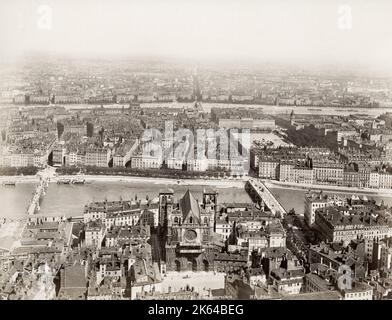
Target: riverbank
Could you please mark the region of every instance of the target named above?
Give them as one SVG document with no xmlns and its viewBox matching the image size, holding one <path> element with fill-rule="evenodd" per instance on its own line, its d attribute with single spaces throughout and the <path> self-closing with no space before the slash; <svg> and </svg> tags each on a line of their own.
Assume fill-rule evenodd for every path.
<svg viewBox="0 0 392 320">
<path fill-rule="evenodd" d="M 228 187 L 243 188 L 245 182 L 252 178 L 248 176 L 239 177 L 235 178 L 231 177 L 227 178 L 209 178 L 205 179 L 197 178 L 190 178 L 184 179 L 170 178 L 150 177 L 111 175 L 83 175 L 83 177 L 87 183 L 100 182 L 113 182 L 144 183 L 173 185 L 188 186 L 197 185 L 214 186 L 222 188 Z M 381 189 L 361 188 L 327 185 L 305 184 L 286 182 L 282 182 L 274 180 L 262 180 L 268 187 L 298 190 L 323 190 L 340 193 L 351 193 L 372 194 L 380 196 L 392 197 L 392 189 Z M 35 183 L 39 181 L 39 177 L 35 175 L 33 176 L 0 176 L 0 184 L 4 182 L 29 183 Z M 60 175 L 58 176 L 50 177 L 50 182 L 56 182 L 61 179 L 75 179 L 76 175 Z"/>
<path fill-rule="evenodd" d="M 339 193 L 351 194 L 355 193 L 366 194 L 373 194 L 379 196 L 392 197 L 392 189 L 382 189 L 360 188 L 348 187 L 340 186 L 322 185 L 293 183 L 276 181 L 274 180 L 263 180 L 267 187 L 286 189 L 301 190 L 322 190 Z"/>
<path fill-rule="evenodd" d="M 86 181 L 86 183 L 101 182 L 115 182 L 140 183 L 149 183 L 157 185 L 172 185 L 187 186 L 202 185 L 214 187 L 214 186 L 222 188 L 243 188 L 245 183 L 248 179 L 248 177 L 239 178 L 215 179 L 182 179 L 160 178 L 150 177 L 128 176 L 122 176 L 114 175 L 116 176 L 102 175 L 83 175 L 83 177 Z M 73 175 L 62 175 L 50 179 L 51 182 L 56 182 L 61 179 L 73 179 L 76 177 Z"/>
<path fill-rule="evenodd" d="M 243 188 L 244 183 L 250 178 L 246 176 L 239 178 L 235 178 L 231 177 L 227 178 L 209 178 L 205 179 L 197 178 L 180 179 L 174 178 L 146 177 L 135 176 L 107 175 L 82 175 L 88 184 L 95 181 L 102 182 L 114 182 L 145 183 L 159 184 L 176 185 L 186 186 L 187 185 L 199 185 L 223 187 L 234 187 Z M 0 176 L 0 184 L 4 182 L 29 183 L 34 183 L 39 182 L 39 177 L 34 175 L 35 176 Z M 63 179 L 65 180 L 69 179 L 70 180 L 74 179 L 78 176 L 72 175 L 59 175 L 57 176 L 50 177 L 50 182 L 56 182 Z"/>
</svg>

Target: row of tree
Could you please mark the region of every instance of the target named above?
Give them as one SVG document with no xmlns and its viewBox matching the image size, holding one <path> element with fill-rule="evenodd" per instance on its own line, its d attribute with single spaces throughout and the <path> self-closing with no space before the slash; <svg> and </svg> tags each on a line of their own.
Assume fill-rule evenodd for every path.
<svg viewBox="0 0 392 320">
<path fill-rule="evenodd" d="M 116 175 L 133 176 L 152 177 L 175 178 L 181 179 L 204 178 L 212 177 L 217 178 L 222 178 L 229 175 L 227 171 L 223 170 L 208 170 L 204 172 L 186 171 L 182 170 L 170 169 L 139 169 L 119 167 L 104 167 L 88 166 L 86 167 L 61 167 L 57 168 L 57 173 L 61 175 L 75 175 L 81 173 L 81 174 L 96 175 Z"/>
<path fill-rule="evenodd" d="M 7 176 L 26 175 L 34 175 L 38 172 L 38 168 L 36 167 L 31 166 L 27 167 L 0 167 L 0 175 L 3 176 Z"/>
</svg>

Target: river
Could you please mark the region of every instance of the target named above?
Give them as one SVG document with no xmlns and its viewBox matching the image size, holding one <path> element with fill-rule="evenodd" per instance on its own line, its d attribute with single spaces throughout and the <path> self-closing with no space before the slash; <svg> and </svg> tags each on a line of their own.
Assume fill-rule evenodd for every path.
<svg viewBox="0 0 392 320">
<path fill-rule="evenodd" d="M 255 108 L 262 109 L 264 113 L 272 115 L 283 114 L 289 114 L 293 109 L 296 114 L 338 115 L 345 116 L 352 114 L 365 114 L 374 117 L 376 117 L 387 112 L 392 112 L 392 108 L 388 107 L 370 108 L 342 107 L 305 106 L 276 106 L 272 105 L 250 104 L 209 103 L 205 103 L 201 103 L 202 107 L 205 112 L 210 112 L 212 108 Z M 194 106 L 194 102 L 190 103 L 170 102 L 172 103 L 142 103 L 140 107 L 147 108 L 154 108 L 158 107 L 167 108 L 181 108 L 183 107 L 190 108 Z M 90 109 L 100 107 L 100 105 L 82 104 L 72 104 L 68 105 L 58 105 L 63 106 L 67 109 Z M 124 104 L 111 104 L 103 106 L 106 108 L 121 108 Z M 34 107 L 32 106 L 23 106 L 22 108 Z"/>
<path fill-rule="evenodd" d="M 297 214 L 304 214 L 304 205 L 305 193 L 308 191 L 304 189 L 280 188 L 269 187 L 270 190 L 281 203 L 287 212 L 293 208 Z M 392 194 L 391 197 L 374 195 L 375 194 L 356 193 L 329 191 L 322 191 L 325 193 L 333 194 L 338 194 L 349 197 L 353 194 L 361 196 L 365 195 L 369 198 L 375 199 L 378 204 L 383 200 L 386 205 L 392 206 Z"/>
<path fill-rule="evenodd" d="M 179 199 L 188 189 L 194 194 L 195 198 L 201 201 L 203 189 L 207 187 L 201 184 L 189 185 L 166 184 L 158 181 L 154 183 L 138 181 L 93 181 L 83 185 L 67 185 L 52 183 L 51 182 L 41 204 L 41 209 L 39 214 L 50 216 L 79 216 L 83 214 L 84 205 L 92 201 L 115 200 L 120 200 L 120 198 L 127 200 L 133 199 L 137 196 L 138 199 L 152 198 L 158 196 L 159 190 L 169 187 L 173 189 L 175 193 L 175 198 Z M 29 182 L 24 183 L 19 183 L 14 187 L 8 187 L 0 186 L 0 200 L 1 204 L 0 213 L 0 217 L 23 217 L 26 213 L 27 207 L 34 191 L 35 183 Z M 304 197 L 307 190 L 277 187 L 273 187 L 269 189 L 281 202 L 288 212 L 293 207 L 297 213 L 302 214 L 304 210 Z M 236 187 L 225 187 L 219 184 L 215 189 L 219 192 L 218 203 L 229 202 L 251 202 L 251 200 L 243 188 L 236 182 Z M 392 205 L 392 197 L 372 195 L 366 195 L 370 198 L 374 198 L 378 202 L 384 201 L 385 204 Z M 342 194 L 352 195 L 348 193 L 339 192 Z"/>
<path fill-rule="evenodd" d="M 120 198 L 127 200 L 133 199 L 137 196 L 138 199 L 145 199 L 147 195 L 150 199 L 157 196 L 160 190 L 169 187 L 173 189 L 175 193 L 175 198 L 179 198 L 189 189 L 200 202 L 202 198 L 203 189 L 207 187 L 203 185 L 167 185 L 163 183 L 129 182 L 125 181 L 94 181 L 84 185 L 69 185 L 50 183 L 42 202 L 39 214 L 50 216 L 79 216 L 83 214 L 84 205 L 92 201 L 115 200 L 120 200 Z M 34 191 L 35 183 L 19 183 L 14 187 L 0 187 L 0 200 L 2 205 L 0 211 L 0 217 L 20 217 L 26 215 L 27 207 Z M 224 187 L 220 186 L 215 188 L 219 192 L 218 200 L 220 203 L 225 202 L 251 202 L 251 200 L 243 188 L 233 187 Z"/>
</svg>

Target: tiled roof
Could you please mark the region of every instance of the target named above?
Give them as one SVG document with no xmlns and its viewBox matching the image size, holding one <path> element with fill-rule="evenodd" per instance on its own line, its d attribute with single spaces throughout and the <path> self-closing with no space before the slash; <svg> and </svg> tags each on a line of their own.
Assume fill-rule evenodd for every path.
<svg viewBox="0 0 392 320">
<path fill-rule="evenodd" d="M 199 222 L 200 220 L 200 210 L 199 205 L 197 201 L 194 197 L 189 190 L 188 190 L 180 201 L 181 208 L 184 221 L 192 212 L 192 215 L 198 219 Z"/>
</svg>

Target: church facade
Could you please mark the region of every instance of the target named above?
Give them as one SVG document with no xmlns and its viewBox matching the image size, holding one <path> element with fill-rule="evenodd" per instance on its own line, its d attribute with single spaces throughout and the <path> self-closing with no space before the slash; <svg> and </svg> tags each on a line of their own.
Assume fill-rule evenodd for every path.
<svg viewBox="0 0 392 320">
<path fill-rule="evenodd" d="M 218 195 L 216 191 L 204 191 L 202 202 L 197 201 L 189 189 L 179 201 L 174 201 L 174 194 L 173 190 L 169 189 L 159 194 L 159 224 L 162 231 L 165 244 L 165 255 L 166 269 L 169 271 L 213 271 L 213 260 L 216 250 L 212 242 L 212 238 L 214 227 L 215 217 L 217 213 L 217 199 Z"/>
</svg>

